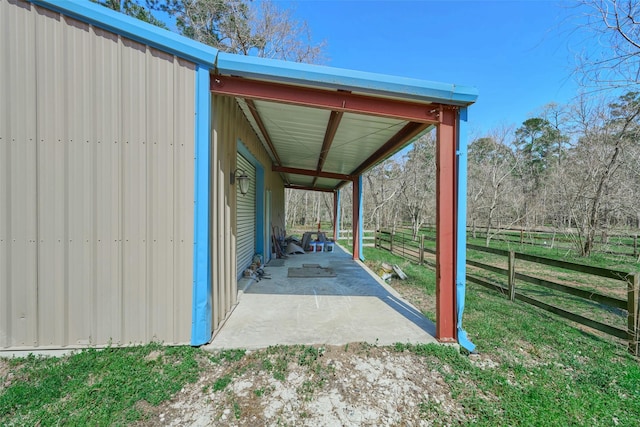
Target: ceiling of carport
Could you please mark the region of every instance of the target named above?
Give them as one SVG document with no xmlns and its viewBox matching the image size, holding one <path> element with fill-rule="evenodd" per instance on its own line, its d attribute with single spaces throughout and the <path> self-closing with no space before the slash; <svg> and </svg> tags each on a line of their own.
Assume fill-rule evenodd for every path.
<svg viewBox="0 0 640 427">
<path fill-rule="evenodd" d="M 271 157 L 276 171 L 280 172 L 287 187 L 323 191 L 333 191 L 404 147 L 420 135 L 432 128 L 437 121 L 440 104 L 410 101 L 388 97 L 355 94 L 342 90 L 319 89 L 232 77 L 212 76 L 211 92 L 235 97 L 238 103 Z"/>
</svg>

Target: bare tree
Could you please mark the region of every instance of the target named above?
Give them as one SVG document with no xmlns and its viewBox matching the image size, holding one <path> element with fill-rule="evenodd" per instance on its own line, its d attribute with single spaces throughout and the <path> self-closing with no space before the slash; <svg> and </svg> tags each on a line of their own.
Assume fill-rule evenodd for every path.
<svg viewBox="0 0 640 427">
<path fill-rule="evenodd" d="M 582 256 L 588 256 L 592 253 L 597 236 L 605 231 L 614 216 L 623 210 L 624 189 L 630 184 L 625 181 L 624 164 L 629 161 L 626 154 L 635 145 L 640 133 L 640 94 L 632 92 L 620 97 L 616 102 L 607 105 L 602 102 L 594 106 L 580 106 L 574 110 L 580 114 L 582 130 L 575 147 L 571 150 L 564 181 L 565 194 L 569 203 L 567 207 L 577 228 L 576 243 Z"/>
<path fill-rule="evenodd" d="M 175 18 L 178 31 L 186 36 L 226 52 L 300 62 L 312 63 L 321 62 L 325 42 L 314 44 L 306 21 L 298 21 L 293 16 L 294 9 L 281 9 L 272 1 L 251 2 L 244 0 L 145 0 L 149 9 L 167 13 Z"/>
<path fill-rule="evenodd" d="M 365 189 L 367 196 L 365 200 L 365 207 L 368 220 L 368 225 L 378 229 L 382 227 L 389 227 L 392 216 L 389 212 L 397 209 L 397 204 L 392 203 L 397 197 L 400 190 L 400 178 L 403 172 L 399 164 L 394 159 L 389 159 L 374 167 L 365 175 L 367 184 Z"/>
<path fill-rule="evenodd" d="M 310 63 L 324 63 L 323 50 L 327 42 L 322 41 L 314 45 L 307 22 L 296 20 L 293 16 L 295 8 L 283 9 L 278 8 L 274 2 L 270 0 L 258 2 L 259 6 L 250 7 L 248 19 L 251 23 L 253 33 L 257 42 L 255 46 L 256 56 L 268 58 L 281 59 L 297 62 Z"/>
<path fill-rule="evenodd" d="M 514 172 L 519 166 L 521 162 L 515 151 L 509 146 L 509 142 L 513 135 L 512 128 L 503 128 L 492 131 L 487 136 L 474 140 L 469 147 L 469 163 L 470 177 L 469 181 L 470 207 L 469 212 L 472 218 L 480 217 L 484 223 L 486 234 L 486 246 L 499 231 L 498 227 L 495 227 L 496 217 L 506 218 L 509 226 L 518 222 L 521 218 L 518 208 L 522 201 L 523 192 L 516 186 Z"/>
<path fill-rule="evenodd" d="M 435 212 L 435 209 L 428 209 L 435 206 L 435 184 L 436 168 L 435 153 L 436 145 L 434 132 L 430 132 L 415 141 L 412 150 L 408 152 L 404 167 L 404 171 L 399 192 L 403 205 L 404 213 L 411 222 L 413 240 L 417 238 L 420 229 L 427 219 L 430 212 Z"/>
<path fill-rule="evenodd" d="M 577 71 L 584 85 L 608 89 L 613 88 L 625 88 L 638 85 L 640 77 L 640 3 L 636 0 L 581 0 L 582 7 L 577 10 L 584 11 L 584 22 L 583 29 L 587 30 L 586 36 L 590 41 L 590 48 L 581 54 Z M 594 39 L 603 48 L 597 49 L 592 49 Z"/>
</svg>

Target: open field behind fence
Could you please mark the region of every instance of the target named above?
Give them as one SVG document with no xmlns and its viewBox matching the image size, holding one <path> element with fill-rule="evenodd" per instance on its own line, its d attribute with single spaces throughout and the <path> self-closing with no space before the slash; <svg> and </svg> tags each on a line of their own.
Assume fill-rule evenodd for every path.
<svg viewBox="0 0 640 427">
<path fill-rule="evenodd" d="M 467 226 L 467 239 L 486 239 L 488 233 L 492 240 L 514 244 L 535 246 L 565 251 L 577 250 L 581 244 L 575 231 L 569 229 L 557 231 L 528 229 L 524 228 L 493 228 L 487 233 L 486 226 Z M 627 256 L 636 258 L 640 257 L 640 247 L 639 230 L 627 230 L 629 231 L 606 232 L 600 233 L 594 244 L 593 252 L 615 255 Z M 429 234 L 435 234 L 435 227 L 430 225 L 422 228 L 422 232 Z"/>
<path fill-rule="evenodd" d="M 519 300 L 619 339 L 627 341 L 629 352 L 640 356 L 638 308 L 640 301 L 639 279 L 640 274 L 564 261 L 552 258 L 508 250 L 467 244 L 467 282 L 478 284 L 502 293 L 511 300 Z M 435 238 L 423 235 L 414 240 L 412 234 L 380 230 L 375 235 L 375 246 L 418 263 L 435 266 Z"/>
</svg>

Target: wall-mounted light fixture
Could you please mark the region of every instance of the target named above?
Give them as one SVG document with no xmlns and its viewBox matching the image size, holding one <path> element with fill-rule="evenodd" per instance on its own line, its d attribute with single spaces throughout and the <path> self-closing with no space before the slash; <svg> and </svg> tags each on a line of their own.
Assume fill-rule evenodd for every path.
<svg viewBox="0 0 640 427">
<path fill-rule="evenodd" d="M 250 179 L 246 172 L 241 169 L 236 169 L 232 174 L 231 184 L 233 185 L 237 181 L 239 186 L 240 192 L 243 196 L 246 195 L 249 189 L 249 183 L 250 185 L 249 179 Z"/>
</svg>

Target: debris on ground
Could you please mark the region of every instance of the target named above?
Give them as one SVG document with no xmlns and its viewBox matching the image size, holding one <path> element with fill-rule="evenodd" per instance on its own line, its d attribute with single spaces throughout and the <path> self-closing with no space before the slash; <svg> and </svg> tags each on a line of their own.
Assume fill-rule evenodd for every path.
<svg viewBox="0 0 640 427">
<path fill-rule="evenodd" d="M 305 253 L 302 247 L 293 242 L 289 242 L 287 245 L 286 249 L 286 253 L 289 255 L 296 254 L 303 254 Z"/>
<path fill-rule="evenodd" d="M 395 276 L 402 280 L 406 280 L 408 277 L 400 268 L 396 263 L 392 265 L 384 262 L 381 265 L 380 270 L 378 274 L 382 279 L 386 281 L 390 279 Z"/>
<path fill-rule="evenodd" d="M 408 277 L 400 268 L 397 264 L 394 264 L 392 267 L 397 276 L 402 280 L 406 280 Z"/>
</svg>

